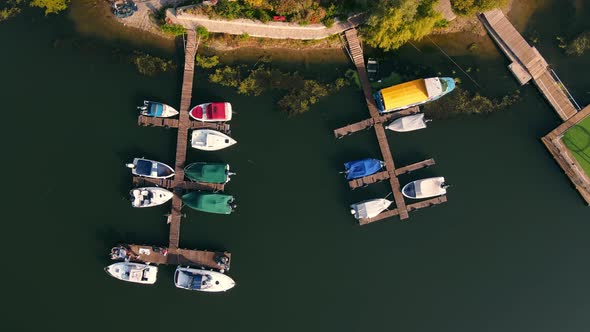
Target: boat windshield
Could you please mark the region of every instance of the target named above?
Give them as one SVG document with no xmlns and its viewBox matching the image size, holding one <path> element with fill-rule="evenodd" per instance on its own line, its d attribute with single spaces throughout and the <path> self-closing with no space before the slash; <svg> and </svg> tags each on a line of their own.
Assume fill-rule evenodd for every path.
<svg viewBox="0 0 590 332">
<path fill-rule="evenodd" d="M 442 89 L 443 91 L 447 91 L 448 87 L 448 83 L 445 79 L 439 78 L 439 80 L 441 84 Z"/>
<path fill-rule="evenodd" d="M 135 165 L 135 172 L 140 175 L 147 175 L 151 174 L 152 165 L 152 161 L 141 160 L 137 160 L 137 161 Z"/>
<path fill-rule="evenodd" d="M 415 183 L 411 183 L 403 188 L 403 190 L 404 194 L 410 197 L 416 197 Z"/>
</svg>

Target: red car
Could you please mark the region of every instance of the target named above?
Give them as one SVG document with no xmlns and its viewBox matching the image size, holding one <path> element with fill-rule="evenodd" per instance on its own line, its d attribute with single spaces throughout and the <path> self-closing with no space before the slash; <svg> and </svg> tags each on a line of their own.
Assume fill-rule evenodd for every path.
<svg viewBox="0 0 590 332">
<path fill-rule="evenodd" d="M 273 20 L 276 21 L 285 21 L 286 18 L 283 16 L 273 16 Z"/>
</svg>

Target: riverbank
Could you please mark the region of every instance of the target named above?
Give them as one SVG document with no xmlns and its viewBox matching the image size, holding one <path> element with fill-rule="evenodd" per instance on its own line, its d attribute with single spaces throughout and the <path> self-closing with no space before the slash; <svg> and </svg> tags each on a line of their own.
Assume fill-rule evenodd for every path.
<svg viewBox="0 0 590 332">
<path fill-rule="evenodd" d="M 167 9 L 166 20 L 171 23 L 179 24 L 188 27 L 202 26 L 215 33 L 207 45 L 214 50 L 223 51 L 233 50 L 241 48 L 256 48 L 267 49 L 274 48 L 298 50 L 307 49 L 337 49 L 343 47 L 338 39 L 334 38 L 338 32 L 362 23 L 360 16 L 354 16 L 329 28 L 319 24 L 308 26 L 301 26 L 296 24 L 276 22 L 264 23 L 256 21 L 239 19 L 228 21 L 212 19 L 202 15 L 187 14 L 185 9 Z M 176 6 L 183 0 L 144 0 L 137 3 L 138 11 L 129 18 L 113 18 L 124 26 L 139 29 L 169 39 L 174 37 L 162 32 L 153 15 L 166 6 Z M 446 27 L 432 31 L 433 36 L 460 32 L 473 34 L 482 38 L 486 34 L 477 17 L 466 17 L 458 16 Z M 506 6 L 500 9 L 511 16 L 513 8 L 519 3 L 513 0 L 509 0 Z M 526 17 L 519 22 L 527 21 L 533 10 L 525 12 L 520 11 L 519 14 Z M 449 16 L 450 8 L 446 8 L 445 17 Z"/>
</svg>

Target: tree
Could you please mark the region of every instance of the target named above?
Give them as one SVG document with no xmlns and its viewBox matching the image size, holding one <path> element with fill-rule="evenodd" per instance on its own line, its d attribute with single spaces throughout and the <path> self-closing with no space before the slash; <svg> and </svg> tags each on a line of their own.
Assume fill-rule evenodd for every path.
<svg viewBox="0 0 590 332">
<path fill-rule="evenodd" d="M 398 48 L 410 40 L 418 40 L 422 38 L 433 30 L 435 26 L 442 18 L 440 14 L 434 10 L 434 6 L 438 0 L 381 0 L 367 22 L 368 27 L 365 33 L 365 39 L 370 46 L 377 47 L 387 50 Z"/>
<path fill-rule="evenodd" d="M 45 8 L 45 14 L 57 13 L 66 9 L 70 0 L 32 0 L 30 4 L 32 6 L 36 7 Z"/>
</svg>

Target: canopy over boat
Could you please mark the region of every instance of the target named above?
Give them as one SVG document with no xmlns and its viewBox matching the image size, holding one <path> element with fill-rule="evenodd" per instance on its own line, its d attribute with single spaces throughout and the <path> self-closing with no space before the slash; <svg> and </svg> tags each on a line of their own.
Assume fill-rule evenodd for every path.
<svg viewBox="0 0 590 332">
<path fill-rule="evenodd" d="M 232 107 L 230 103 L 224 102 L 212 102 L 210 103 L 201 104 L 196 106 L 190 110 L 189 115 L 193 118 L 200 121 L 219 122 L 231 120 L 232 116 Z"/>
<path fill-rule="evenodd" d="M 348 162 L 344 164 L 345 168 L 346 178 L 349 180 L 359 178 L 366 176 L 371 175 L 377 172 L 383 168 L 384 164 L 382 161 L 375 159 L 369 158 Z"/>
<path fill-rule="evenodd" d="M 428 178 L 414 181 L 407 184 L 402 188 L 402 194 L 409 198 L 417 199 L 433 197 L 442 195 L 446 194 L 446 189 L 448 185 L 446 185 L 444 177 L 431 177 L 433 178 Z"/>
<path fill-rule="evenodd" d="M 127 167 L 132 168 L 132 175 L 142 176 L 152 178 L 168 178 L 174 176 L 174 170 L 169 166 L 163 163 L 143 158 L 134 158 L 133 163 L 127 164 Z"/>
<path fill-rule="evenodd" d="M 185 204 L 191 208 L 200 211 L 219 214 L 230 214 L 236 207 L 235 200 L 233 196 L 225 194 L 217 193 L 195 192 L 191 192 L 182 196 L 182 199 Z"/>
<path fill-rule="evenodd" d="M 130 191 L 132 206 L 137 208 L 150 207 L 160 205 L 165 203 L 173 198 L 173 193 L 165 189 L 157 187 L 144 187 L 140 188 L 135 188 Z"/>
<path fill-rule="evenodd" d="M 175 287 L 183 289 L 208 292 L 219 292 L 229 290 L 235 286 L 235 281 L 228 276 L 218 272 L 185 267 L 185 268 L 178 266 L 175 272 L 174 279 Z"/>
<path fill-rule="evenodd" d="M 158 117 L 166 118 L 167 117 L 171 117 L 176 115 L 180 113 L 170 106 L 159 102 L 148 101 L 144 101 L 144 106 L 137 107 L 141 110 L 141 114 L 145 116 Z"/>
<path fill-rule="evenodd" d="M 209 183 L 226 183 L 230 180 L 229 175 L 229 165 L 221 163 L 214 163 L 198 162 L 188 165 L 185 169 L 185 176 L 193 181 Z"/>
<path fill-rule="evenodd" d="M 357 203 L 351 205 L 351 214 L 353 214 L 356 219 L 372 218 L 376 216 L 389 207 L 393 202 L 386 199 L 372 199 L 374 200 L 369 200 Z"/>
<path fill-rule="evenodd" d="M 386 126 L 386 129 L 399 132 L 405 132 L 417 130 L 421 129 L 426 128 L 426 123 L 424 119 L 424 114 L 422 113 L 411 115 L 396 119 Z"/>
<path fill-rule="evenodd" d="M 119 262 L 111 265 L 105 268 L 105 271 L 110 275 L 120 280 L 136 283 L 145 284 L 153 284 L 156 282 L 158 269 L 156 266 L 151 266 L 146 264 L 127 262 Z"/>
<path fill-rule="evenodd" d="M 197 149 L 209 151 L 219 150 L 230 146 L 237 143 L 237 141 L 227 135 L 215 130 L 209 129 L 196 129 L 192 131 L 191 142 L 191 146 Z"/>
</svg>

